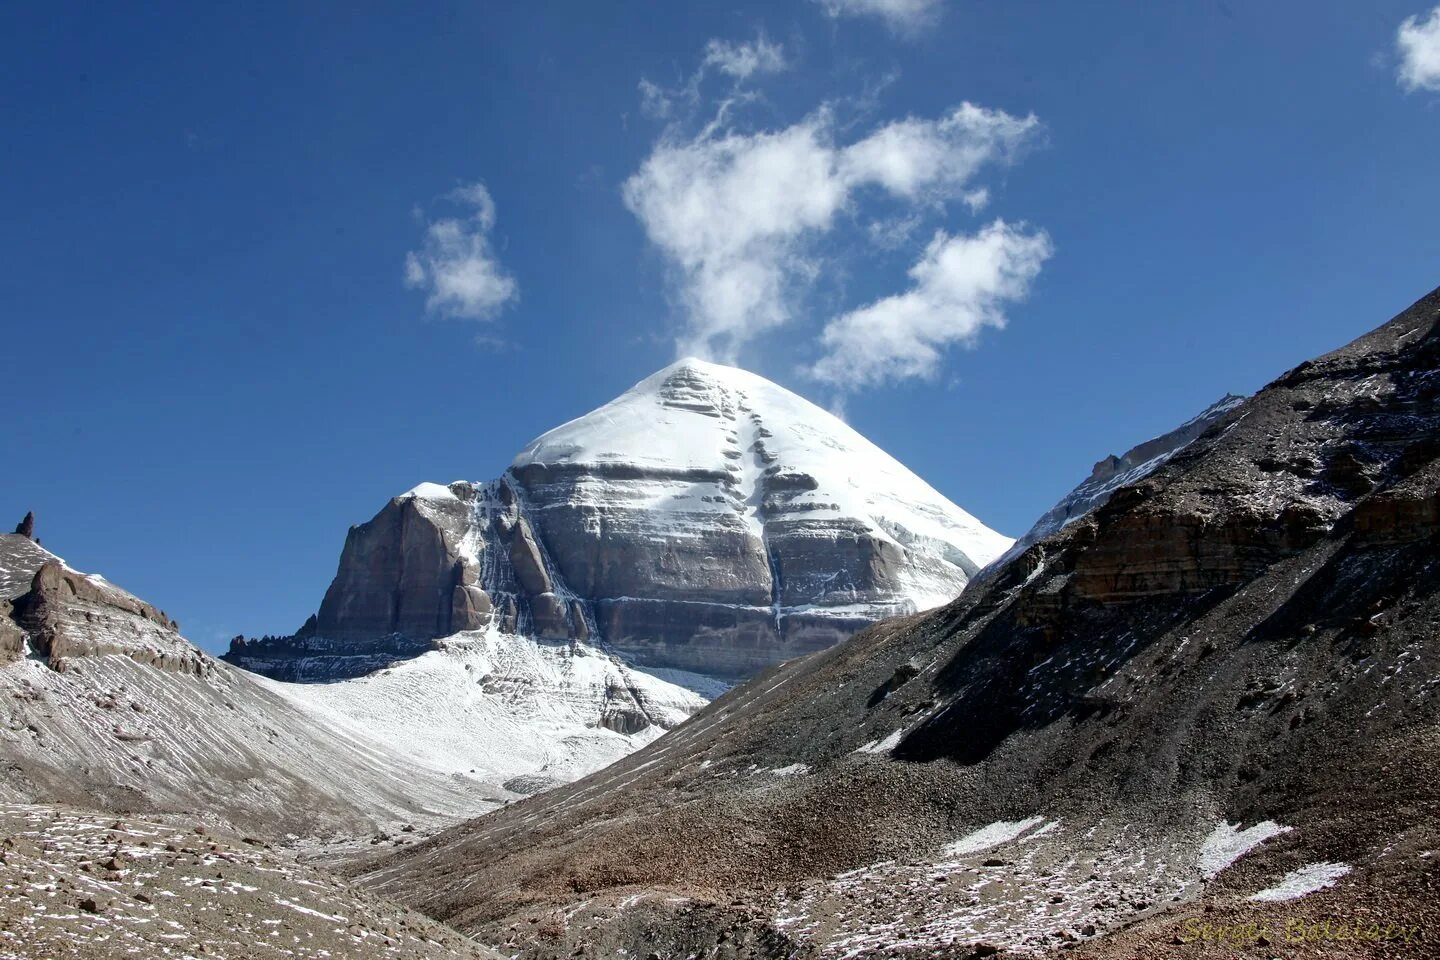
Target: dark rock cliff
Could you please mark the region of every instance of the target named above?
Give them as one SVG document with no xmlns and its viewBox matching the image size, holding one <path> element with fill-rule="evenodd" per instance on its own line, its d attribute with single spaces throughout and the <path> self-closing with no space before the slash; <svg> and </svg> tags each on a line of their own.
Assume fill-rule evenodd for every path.
<svg viewBox="0 0 1440 960">
<path fill-rule="evenodd" d="M 337 573 L 315 617 L 293 636 L 255 641 L 237 637 L 223 660 L 283 680 L 332 680 L 362 675 L 436 647 L 434 641 L 461 631 L 480 629 L 494 622 L 508 632 L 520 631 L 554 642 L 588 638 L 587 608 L 569 595 L 555 593 L 554 576 L 508 479 L 486 484 L 425 485 L 390 501 L 373 520 L 349 530 Z"/>
</svg>

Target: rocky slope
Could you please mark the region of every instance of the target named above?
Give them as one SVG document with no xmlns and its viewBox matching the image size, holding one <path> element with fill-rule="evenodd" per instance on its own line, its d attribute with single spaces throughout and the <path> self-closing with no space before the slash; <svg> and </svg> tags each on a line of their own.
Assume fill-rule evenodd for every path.
<svg viewBox="0 0 1440 960">
<path fill-rule="evenodd" d="M 499 955 L 424 917 L 356 889 L 254 838 L 174 818 L 116 816 L 48 806 L 0 805 L 0 957 L 57 960 L 109 960 L 116 957 L 205 957 L 220 960 L 259 960 L 263 958 L 391 958 L 407 960 L 497 960 Z"/>
<path fill-rule="evenodd" d="M 489 627 L 546 641 L 595 642 L 641 667 L 684 670 L 724 678 L 742 677 L 788 658 L 826 647 L 879 618 L 938 606 L 957 595 L 971 576 L 1009 547 L 1010 540 L 984 527 L 835 417 L 759 377 L 731 368 L 687 359 L 657 372 L 614 401 L 535 440 L 518 456 L 501 479 L 487 483 L 422 484 L 349 533 L 336 577 L 313 620 L 294 637 L 264 644 L 236 643 L 227 660 L 283 680 L 360 675 L 425 649 L 438 637 Z"/>
<path fill-rule="evenodd" d="M 987 569 L 987 574 L 994 574 L 1004 563 L 1028 550 L 1031 546 L 1103 505 L 1115 491 L 1140 482 L 1244 401 L 1244 397 L 1228 394 L 1176 429 L 1136 445 L 1121 456 L 1111 455 L 1095 464 L 1089 477 L 1078 485 L 1049 510 L 1019 539 L 1008 549 L 999 562 Z"/>
<path fill-rule="evenodd" d="M 511 952 L 529 956 L 796 957 L 1040 955 L 1064 946 L 1078 956 L 1113 957 L 1434 956 L 1440 942 L 1440 735 L 1440 290 L 1374 332 L 1288 373 L 1224 415 L 1150 474 L 1037 544 L 940 611 L 885 622 L 836 647 L 775 668 L 723 696 L 672 734 L 601 772 L 355 869 L 364 881 Z"/>
<path fill-rule="evenodd" d="M 162 612 L 95 575 L 81 574 L 21 533 L 0 535 L 0 632 L 6 659 L 0 666 L 0 800 L 70 803 L 116 811 L 202 811 L 240 828 L 270 834 L 352 834 L 410 822 L 433 823 L 490 808 L 509 794 L 469 774 L 434 770 L 412 762 L 405 751 L 331 723 L 274 692 L 251 675 L 214 660 L 189 644 Z"/>
</svg>

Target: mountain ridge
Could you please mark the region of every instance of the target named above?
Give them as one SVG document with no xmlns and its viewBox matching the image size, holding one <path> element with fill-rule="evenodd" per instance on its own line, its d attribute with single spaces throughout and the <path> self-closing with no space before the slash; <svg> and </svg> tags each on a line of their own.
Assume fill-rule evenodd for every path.
<svg viewBox="0 0 1440 960">
<path fill-rule="evenodd" d="M 1429 957 L 1436 947 L 1440 743 L 1435 738 L 1440 657 L 1433 630 L 1440 613 L 1440 289 L 1373 332 L 1282 375 L 1104 505 L 1039 542 L 941 610 L 883 622 L 836 647 L 776 667 L 726 694 L 661 741 L 590 777 L 353 869 L 359 879 L 526 958 L 630 950 L 756 958 L 946 955 L 1208 956 L 1213 946 L 1183 939 L 1189 920 L 1320 923 L 1326 916 L 1377 917 L 1416 936 L 1377 948 L 1392 956 Z"/>
</svg>

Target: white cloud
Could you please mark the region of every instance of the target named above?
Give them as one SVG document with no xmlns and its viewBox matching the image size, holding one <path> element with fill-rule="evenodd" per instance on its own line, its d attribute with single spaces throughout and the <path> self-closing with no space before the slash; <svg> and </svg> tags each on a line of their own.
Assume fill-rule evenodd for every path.
<svg viewBox="0 0 1440 960">
<path fill-rule="evenodd" d="M 891 123 L 844 151 L 843 160 L 849 179 L 858 182 L 873 181 L 899 197 L 916 198 L 926 192 L 940 199 L 955 197 L 982 165 L 993 160 L 1005 162 L 1037 131 L 1038 121 L 1032 116 L 1024 119 L 965 103 L 937 121 L 909 118 Z M 988 195 L 982 190 L 971 191 L 966 203 L 982 207 Z"/>
<path fill-rule="evenodd" d="M 639 90 L 641 97 L 641 109 L 643 114 L 659 119 L 665 119 L 669 117 L 673 106 L 673 99 L 671 93 L 648 79 L 642 78 L 639 83 Z"/>
<path fill-rule="evenodd" d="M 832 17 L 851 16 L 877 16 L 884 20 L 891 28 L 904 33 L 912 33 L 938 21 L 944 0 L 817 0 Z"/>
<path fill-rule="evenodd" d="M 624 201 L 640 220 L 648 236 L 673 266 L 687 323 L 678 343 L 679 351 L 733 361 L 740 348 L 755 335 L 789 321 L 794 292 L 815 276 L 823 262 L 813 242 L 830 231 L 857 193 L 870 187 L 913 205 L 933 205 L 957 198 L 975 206 L 985 195 L 969 184 L 984 165 L 1007 162 L 1039 132 L 1035 117 L 1020 118 L 965 103 L 938 120 L 907 119 L 891 123 L 855 143 L 838 145 L 833 117 L 824 109 L 786 129 L 748 134 L 732 132 L 713 124 L 693 139 L 662 138 L 640 169 L 624 183 Z"/>
<path fill-rule="evenodd" d="M 1005 304 L 1023 299 L 1053 249 L 1047 234 L 997 220 L 975 234 L 952 236 L 939 231 L 910 271 L 912 286 L 906 292 L 882 299 L 830 321 L 820 339 L 826 354 L 808 370 L 813 377 L 836 386 L 843 392 L 906 378 L 929 378 L 938 373 L 945 346 L 956 343 L 972 343 L 983 328 L 1005 326 Z"/>
<path fill-rule="evenodd" d="M 750 99 L 754 94 L 742 91 L 747 82 L 755 77 L 782 72 L 791 67 L 782 45 L 771 41 L 760 31 L 754 41 L 732 42 L 713 38 L 707 42 L 699 65 L 693 73 L 673 87 L 667 87 L 645 78 L 638 81 L 642 113 L 658 120 L 670 121 L 693 114 L 700 105 L 702 84 L 711 73 L 720 73 L 731 80 L 729 97 L 732 101 Z"/>
<path fill-rule="evenodd" d="M 753 75 L 775 73 L 785 70 L 788 66 L 782 46 L 769 40 L 761 33 L 753 43 L 731 43 L 713 38 L 707 45 L 701 68 L 712 67 L 737 80 L 747 79 Z"/>
<path fill-rule="evenodd" d="M 1398 82 L 1409 91 L 1424 90 L 1440 92 L 1440 5 L 1430 12 L 1428 19 L 1422 21 L 1418 16 L 1412 16 L 1403 21 L 1397 32 L 1396 43 L 1400 58 L 1398 73 Z"/>
<path fill-rule="evenodd" d="M 489 238 L 497 219 L 494 202 L 485 186 L 478 182 L 455 189 L 445 197 L 448 201 L 470 208 L 468 216 L 437 219 L 427 224 L 422 249 L 407 254 L 405 266 L 406 286 L 427 291 L 426 311 L 444 316 L 483 320 L 491 319 L 507 304 L 519 297 L 518 285 L 496 258 Z"/>
</svg>

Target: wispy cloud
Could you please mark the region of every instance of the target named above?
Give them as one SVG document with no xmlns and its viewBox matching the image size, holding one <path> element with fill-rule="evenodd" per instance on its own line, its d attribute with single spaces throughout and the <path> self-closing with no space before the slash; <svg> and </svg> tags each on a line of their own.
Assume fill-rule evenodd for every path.
<svg viewBox="0 0 1440 960">
<path fill-rule="evenodd" d="M 816 0 L 832 17 L 853 16 L 873 16 L 882 19 L 893 29 L 901 33 L 912 34 L 939 21 L 944 0 Z"/>
<path fill-rule="evenodd" d="M 983 327 L 1004 327 L 1006 304 L 1023 299 L 1053 248 L 1047 233 L 996 220 L 976 233 L 954 236 L 938 231 L 909 273 L 912 283 L 910 289 L 845 314 L 829 322 L 820 338 L 825 354 L 808 372 L 816 379 L 830 384 L 843 393 L 907 378 L 932 378 L 939 372 L 944 349 L 951 344 L 972 344 Z"/>
<path fill-rule="evenodd" d="M 1440 91 L 1440 5 L 1430 12 L 1427 19 L 1421 20 L 1419 16 L 1412 16 L 1403 21 L 1397 31 L 1396 44 L 1400 59 L 1397 80 L 1408 91 L 1426 90 L 1431 91 Z"/>
<path fill-rule="evenodd" d="M 749 79 L 752 75 L 778 73 L 788 68 L 782 45 L 769 40 L 761 33 L 753 42 L 733 43 L 716 39 L 709 40 L 701 66 L 714 68 L 723 73 L 738 80 Z"/>
<path fill-rule="evenodd" d="M 671 266 L 686 319 L 677 350 L 732 362 L 742 347 L 760 333 L 790 321 L 796 295 L 827 263 L 816 242 L 834 229 L 838 217 L 865 190 L 875 191 L 912 209 L 928 208 L 956 199 L 978 207 L 985 194 L 972 183 L 984 166 L 1007 163 L 1041 130 L 1038 120 L 964 103 L 936 120 L 909 118 L 890 123 L 851 143 L 840 143 L 831 109 L 821 108 L 801 122 L 779 130 L 744 133 L 728 129 L 722 117 L 691 138 L 667 133 L 623 188 L 624 199 Z"/>
<path fill-rule="evenodd" d="M 518 284 L 496 258 L 490 237 L 496 223 L 496 207 L 484 183 L 477 182 L 456 188 L 443 198 L 445 202 L 465 209 L 465 215 L 440 218 L 427 222 L 421 249 L 407 253 L 405 265 L 405 285 L 427 292 L 426 311 L 437 315 L 488 321 L 519 296 Z"/>
<path fill-rule="evenodd" d="M 701 102 L 701 88 L 707 77 L 717 73 L 731 80 L 730 99 L 743 99 L 742 87 L 751 79 L 788 70 L 791 66 L 782 44 L 769 40 L 762 30 L 753 41 L 729 41 L 711 38 L 705 46 L 698 68 L 676 86 L 668 87 L 643 77 L 639 82 L 642 112 L 653 118 L 669 121 L 685 110 L 695 111 Z"/>
</svg>

